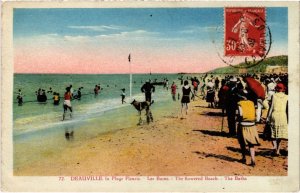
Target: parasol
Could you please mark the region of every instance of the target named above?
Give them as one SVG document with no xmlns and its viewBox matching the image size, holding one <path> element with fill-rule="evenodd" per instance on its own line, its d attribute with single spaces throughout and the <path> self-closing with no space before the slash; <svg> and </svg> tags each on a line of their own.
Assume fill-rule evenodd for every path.
<svg viewBox="0 0 300 193">
<path fill-rule="evenodd" d="M 263 99 L 264 101 L 265 97 L 265 91 L 261 84 L 258 81 L 251 77 L 247 77 L 246 76 L 245 81 L 247 84 L 249 89 L 253 91 L 259 99 Z"/>
</svg>

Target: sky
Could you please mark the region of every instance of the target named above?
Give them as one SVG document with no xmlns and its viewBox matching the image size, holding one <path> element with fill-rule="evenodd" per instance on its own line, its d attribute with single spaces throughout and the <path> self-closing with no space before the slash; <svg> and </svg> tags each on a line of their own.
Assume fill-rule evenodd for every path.
<svg viewBox="0 0 300 193">
<path fill-rule="evenodd" d="M 39 9 L 14 9 L 13 26 L 14 56 L 14 73 L 74 73 L 78 74 L 127 73 L 174 73 L 184 72 L 195 73 L 205 72 L 215 68 L 226 66 L 219 57 L 213 41 L 223 46 L 223 33 L 216 33 L 216 29 L 222 28 L 224 22 L 223 13 L 223 8 L 93 8 L 85 9 L 79 8 Z M 288 40 L 288 29 L 287 8 L 267 8 L 267 23 L 270 28 L 272 36 L 272 45 L 269 56 L 287 54 Z M 129 52 L 132 60 L 129 65 L 128 58 Z"/>
</svg>

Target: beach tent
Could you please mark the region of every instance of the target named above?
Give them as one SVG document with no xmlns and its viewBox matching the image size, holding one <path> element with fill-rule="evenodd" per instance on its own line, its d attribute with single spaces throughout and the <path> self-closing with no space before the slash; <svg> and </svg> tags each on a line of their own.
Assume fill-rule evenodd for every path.
<svg viewBox="0 0 300 193">
<path fill-rule="evenodd" d="M 257 97 L 261 99 L 265 99 L 265 91 L 261 84 L 258 81 L 251 77 L 247 77 L 246 76 L 245 81 L 247 84 L 249 89 L 253 91 L 257 96 Z"/>
</svg>

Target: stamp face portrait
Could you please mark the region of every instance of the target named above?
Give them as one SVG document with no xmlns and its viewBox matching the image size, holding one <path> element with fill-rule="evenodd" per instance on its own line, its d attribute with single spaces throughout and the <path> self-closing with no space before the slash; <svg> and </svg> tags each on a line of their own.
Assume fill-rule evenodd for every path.
<svg viewBox="0 0 300 193">
<path fill-rule="evenodd" d="M 295 136 L 299 136 L 299 127 L 297 97 L 298 68 L 299 34 L 299 14 L 296 3 L 274 3 L 261 2 L 256 6 L 249 2 L 180 2 L 142 2 L 60 3 L 8 3 L 3 6 L 3 56 L 1 92 L 3 96 L 1 111 L 2 120 L 3 182 L 6 191 L 102 191 L 169 192 L 249 191 L 295 190 L 299 157 Z"/>
</svg>

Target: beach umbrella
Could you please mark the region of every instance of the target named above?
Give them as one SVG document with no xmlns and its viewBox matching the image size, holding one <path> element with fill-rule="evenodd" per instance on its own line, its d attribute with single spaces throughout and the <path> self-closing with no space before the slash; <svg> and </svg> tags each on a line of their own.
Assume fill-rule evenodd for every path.
<svg viewBox="0 0 300 193">
<path fill-rule="evenodd" d="M 261 84 L 258 81 L 251 77 L 246 77 L 245 79 L 246 85 L 247 83 L 248 88 L 254 92 L 258 98 L 263 99 L 265 99 L 265 91 Z"/>
</svg>

